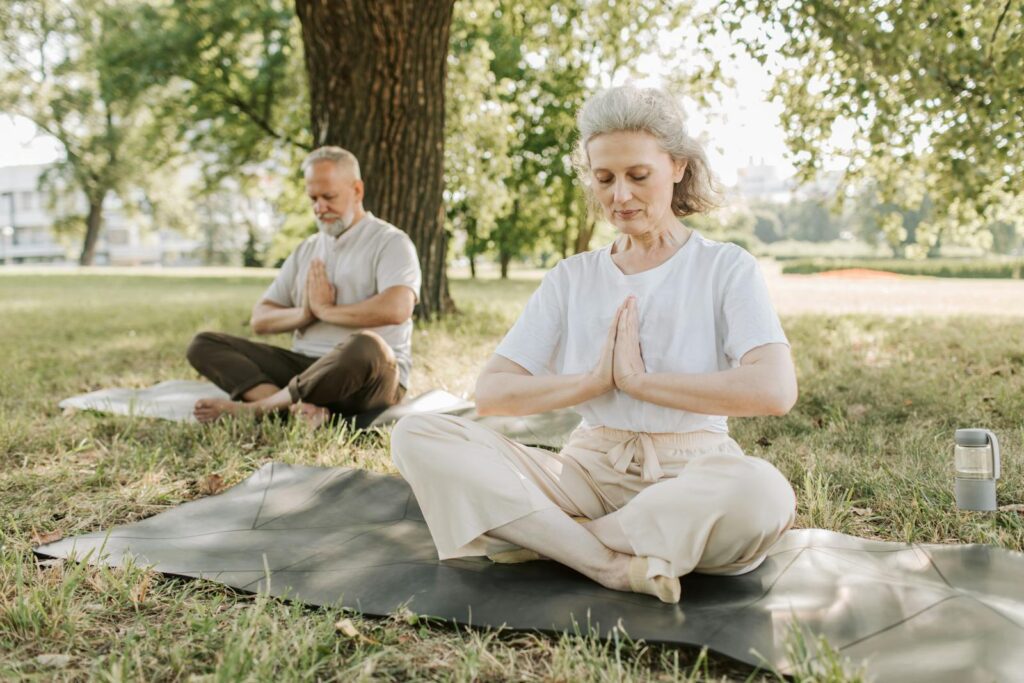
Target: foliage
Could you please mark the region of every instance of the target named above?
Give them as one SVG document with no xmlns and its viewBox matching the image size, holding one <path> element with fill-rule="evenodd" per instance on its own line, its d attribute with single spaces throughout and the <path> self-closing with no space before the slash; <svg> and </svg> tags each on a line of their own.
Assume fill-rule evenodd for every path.
<svg viewBox="0 0 1024 683">
<path fill-rule="evenodd" d="M 268 168 L 283 175 L 294 172 L 296 156 L 304 154 L 313 145 L 307 129 L 309 107 L 307 85 L 302 63 L 301 39 L 293 4 L 279 0 L 240 2 L 236 0 L 172 0 L 140 6 L 133 19 L 132 31 L 118 42 L 114 57 L 122 66 L 133 68 L 146 82 L 175 84 L 180 94 L 177 130 L 203 164 L 207 187 L 215 188 L 221 178 Z"/>
<path fill-rule="evenodd" d="M 0 63 L 0 109 L 23 116 L 64 145 L 65 156 L 43 179 L 54 194 L 71 188 L 84 194 L 88 211 L 81 263 L 90 264 L 102 224 L 103 201 L 114 192 L 128 205 L 132 202 L 131 190 L 146 190 L 146 179 L 174 158 L 181 150 L 165 123 L 173 109 L 168 88 L 146 82 L 132 64 L 122 62 L 116 57 L 120 41 L 132 32 L 133 13 L 139 5 L 132 1 L 82 0 L 61 3 L 13 0 L 0 7 L 0 45 L 5 57 Z M 81 230 L 82 221 L 72 221 Z"/>
<path fill-rule="evenodd" d="M 445 204 L 448 231 L 462 240 L 462 251 L 468 259 L 474 276 L 477 257 L 486 252 L 491 244 L 498 217 L 505 215 L 510 205 L 511 196 L 506 180 L 511 172 L 510 148 L 513 125 L 511 105 L 501 99 L 501 85 L 490 67 L 495 55 L 488 41 L 488 32 L 495 4 L 492 0 L 474 0 L 456 4 L 451 31 L 448 78 L 446 85 Z"/>
<path fill-rule="evenodd" d="M 232 263 L 239 251 L 248 265 L 261 265 L 268 259 L 275 260 L 276 252 L 267 255 L 270 228 L 288 224 L 290 210 L 299 206 L 294 197 L 301 189 L 298 162 L 312 145 L 307 127 L 309 105 L 298 24 L 292 4 L 276 0 L 242 3 L 231 0 L 172 1 L 142 5 L 134 15 L 133 32 L 118 44 L 115 56 L 121 65 L 130 65 L 148 82 L 171 84 L 181 101 L 170 123 L 188 146 L 191 161 L 202 171 L 196 183 L 197 207 L 194 230 L 204 242 L 204 260 L 208 263 Z M 273 225 L 259 225 L 259 216 L 269 216 Z M 300 214 L 307 219 L 309 209 L 302 204 Z M 294 236 L 291 228 L 283 235 Z"/>
<path fill-rule="evenodd" d="M 689 4 L 670 5 L 652 0 L 629 0 L 612 4 L 588 0 L 582 3 L 489 0 L 458 4 L 456 12 L 451 78 L 454 83 L 476 83 L 480 93 L 462 94 L 449 107 L 449 136 L 456 141 L 479 139 L 485 125 L 494 151 L 507 150 L 509 158 L 503 167 L 482 155 L 459 161 L 465 150 L 452 151 L 449 178 L 468 177 L 462 169 L 486 164 L 501 175 L 488 182 L 502 184 L 502 190 L 489 192 L 490 207 L 503 206 L 492 221 L 478 221 L 472 205 L 449 207 L 449 220 L 476 232 L 465 240 L 477 253 L 486 239 L 498 254 L 504 273 L 510 260 L 535 251 L 566 255 L 588 249 L 596 227 L 569 159 L 576 138 L 575 115 L 587 96 L 628 76 L 639 76 L 638 61 L 643 54 L 660 54 L 669 65 L 668 85 L 697 100 L 711 90 L 707 74 L 715 67 L 704 45 L 686 55 L 659 47 L 658 36 L 673 32 L 694 15 Z M 469 74 L 484 64 L 479 55 L 488 54 L 490 74 Z M 466 117 L 468 104 L 478 117 Z"/>
<path fill-rule="evenodd" d="M 753 233 L 762 243 L 772 243 L 781 240 L 784 236 L 782 224 L 777 214 L 773 211 L 763 208 L 753 210 L 754 224 Z"/>
<path fill-rule="evenodd" d="M 871 259 L 843 260 L 837 259 L 812 259 L 789 261 L 783 267 L 783 274 L 809 274 L 849 269 L 866 269 L 908 275 L 954 278 L 1020 279 L 1024 264 L 1024 259 L 992 259 L 982 260 L 940 259 L 923 260 L 884 259 L 886 260 Z"/>
<path fill-rule="evenodd" d="M 777 261 L 813 258 L 840 258 L 844 259 L 859 258 L 884 258 L 887 254 L 877 246 L 858 240 L 839 240 L 815 243 L 785 239 L 763 245 L 760 250 L 760 255 L 772 257 Z"/>
<path fill-rule="evenodd" d="M 1024 5 L 1007 1 L 953 5 L 935 0 L 914 3 L 802 0 L 780 3 L 763 0 L 731 0 L 719 20 L 764 63 L 773 48 L 783 57 L 771 66 L 776 73 L 775 95 L 784 103 L 787 140 L 803 179 L 814 179 L 830 156 L 840 155 L 848 160 L 845 183 L 852 184 L 868 180 L 876 182 L 882 203 L 916 211 L 928 197 L 935 207 L 915 226 L 914 240 L 926 250 L 941 241 L 960 241 L 985 233 L 986 224 L 1007 223 L 1024 232 L 1021 177 L 1024 173 Z M 883 222 L 890 234 L 898 236 L 900 227 L 891 218 Z M 853 131 L 849 145 L 839 140 L 843 129 Z"/>
<path fill-rule="evenodd" d="M 734 243 L 751 252 L 760 252 L 761 242 L 754 232 L 756 218 L 752 213 L 742 208 L 720 209 L 709 214 L 696 214 L 683 219 L 684 224 L 701 232 L 704 236 L 717 241 Z"/>
</svg>

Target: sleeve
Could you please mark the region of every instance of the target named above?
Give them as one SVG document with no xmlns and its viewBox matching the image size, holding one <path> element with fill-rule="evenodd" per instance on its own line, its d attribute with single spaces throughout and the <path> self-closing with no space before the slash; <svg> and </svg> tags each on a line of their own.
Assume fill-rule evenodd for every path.
<svg viewBox="0 0 1024 683">
<path fill-rule="evenodd" d="M 417 254 L 415 247 L 410 238 L 405 233 L 398 231 L 391 239 L 387 240 L 378 260 L 376 271 L 376 284 L 378 293 L 394 286 L 404 285 L 412 290 L 418 302 L 419 300 L 422 276 Z"/>
<path fill-rule="evenodd" d="M 277 276 L 262 296 L 262 300 L 267 300 L 285 307 L 293 307 L 299 305 L 292 298 L 292 286 L 298 274 L 298 253 L 302 245 L 289 255 L 282 266 Z"/>
<path fill-rule="evenodd" d="M 496 353 L 518 364 L 534 375 L 555 374 L 552 364 L 562 338 L 565 313 L 563 285 L 562 269 L 560 264 L 545 276 L 537 290 L 532 294 L 523 312 L 496 349 Z"/>
<path fill-rule="evenodd" d="M 756 347 L 771 343 L 789 344 L 774 308 L 765 282 L 755 258 L 747 252 L 737 248 L 739 255 L 728 270 L 723 284 L 721 309 L 724 322 L 722 346 L 726 356 L 732 363 L 738 363 L 745 354 Z"/>
</svg>

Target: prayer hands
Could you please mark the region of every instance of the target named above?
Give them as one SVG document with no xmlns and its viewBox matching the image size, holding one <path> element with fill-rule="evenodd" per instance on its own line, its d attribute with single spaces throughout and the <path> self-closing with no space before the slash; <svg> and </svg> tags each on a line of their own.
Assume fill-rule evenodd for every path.
<svg viewBox="0 0 1024 683">
<path fill-rule="evenodd" d="M 614 347 L 612 371 L 614 386 L 627 393 L 631 394 L 637 380 L 646 373 L 646 368 L 644 363 L 640 343 L 639 318 L 635 296 L 629 296 L 620 308 L 617 319 Z"/>
<path fill-rule="evenodd" d="M 629 298 L 620 305 L 610 326 L 600 358 L 596 367 L 591 371 L 590 376 L 594 381 L 600 395 L 615 388 L 615 384 L 613 375 L 614 363 L 613 357 L 616 344 L 616 337 L 620 318 L 627 305 Z"/>
<path fill-rule="evenodd" d="M 306 285 L 306 301 L 313 316 L 321 319 L 323 311 L 327 308 L 336 305 L 336 288 L 329 282 L 324 262 L 319 259 L 313 259 L 308 270 Z"/>
<path fill-rule="evenodd" d="M 310 325 L 318 319 L 312 311 L 310 304 L 308 277 L 307 278 L 307 284 L 302 293 L 302 298 L 300 306 L 302 313 L 301 321 L 299 322 L 298 329 L 301 330 Z"/>
</svg>

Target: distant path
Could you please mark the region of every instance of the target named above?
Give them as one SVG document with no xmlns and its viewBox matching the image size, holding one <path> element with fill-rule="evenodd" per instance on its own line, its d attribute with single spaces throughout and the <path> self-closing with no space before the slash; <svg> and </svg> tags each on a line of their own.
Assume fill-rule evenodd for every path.
<svg viewBox="0 0 1024 683">
<path fill-rule="evenodd" d="M 764 261 L 761 265 L 774 302 L 780 315 L 796 315 L 812 313 L 839 314 L 859 313 L 898 316 L 930 316 L 975 315 L 1013 317 L 1024 317 L 1024 280 L 986 279 L 964 279 L 913 277 L 875 278 L 803 275 L 782 275 L 780 264 Z"/>
<path fill-rule="evenodd" d="M 781 275 L 781 264 L 763 259 L 760 263 L 777 309 L 781 315 L 858 313 L 897 316 L 923 316 L 976 315 L 1024 318 L 1024 280 L 992 280 L 915 277 L 868 277 L 864 274 L 849 273 L 846 277 L 839 275 Z M 277 270 L 222 267 L 207 268 L 99 267 L 90 268 L 42 266 L 0 267 L 0 276 L 51 275 L 130 275 L 172 277 L 240 277 L 271 280 Z M 514 279 L 539 281 L 546 271 L 542 269 L 514 269 L 511 274 Z M 457 268 L 449 268 L 449 278 L 464 278 L 469 274 Z M 482 268 L 484 281 L 496 279 L 492 269 Z"/>
</svg>

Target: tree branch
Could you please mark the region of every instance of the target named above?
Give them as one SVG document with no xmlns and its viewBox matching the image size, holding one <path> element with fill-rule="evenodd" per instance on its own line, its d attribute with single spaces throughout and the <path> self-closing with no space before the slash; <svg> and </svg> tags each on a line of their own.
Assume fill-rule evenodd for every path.
<svg viewBox="0 0 1024 683">
<path fill-rule="evenodd" d="M 221 92 L 216 92 L 225 102 L 234 106 L 262 130 L 272 137 L 292 145 L 293 146 L 307 151 L 311 149 L 310 145 L 300 143 L 287 134 L 279 132 L 247 102 L 235 95 Z"/>
<path fill-rule="evenodd" d="M 1012 0 L 1007 0 L 1000 15 L 989 42 L 988 51 L 988 57 L 991 62 L 992 50 L 995 42 L 996 36 L 1011 6 Z"/>
</svg>

